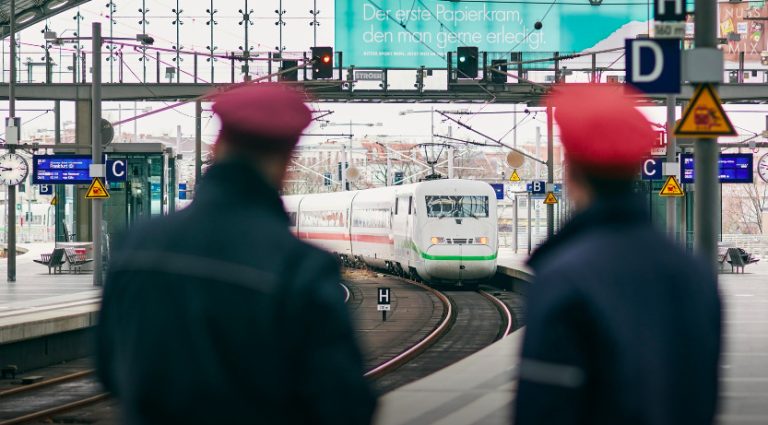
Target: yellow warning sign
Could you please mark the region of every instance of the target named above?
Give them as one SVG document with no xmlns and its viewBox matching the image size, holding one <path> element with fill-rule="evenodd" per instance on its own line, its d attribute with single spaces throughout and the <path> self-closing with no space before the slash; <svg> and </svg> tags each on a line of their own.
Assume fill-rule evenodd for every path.
<svg viewBox="0 0 768 425">
<path fill-rule="evenodd" d="M 681 120 L 677 124 L 674 132 L 676 136 L 719 136 L 738 135 L 734 127 L 723 109 L 721 102 L 714 88 L 711 84 L 702 84 L 697 87 L 695 94 L 683 113 Z"/>
<path fill-rule="evenodd" d="M 516 168 L 511 175 L 509 179 L 510 181 L 517 182 L 521 180 L 518 174 Z"/>
<path fill-rule="evenodd" d="M 683 192 L 682 188 L 675 177 L 676 176 L 669 176 L 658 195 L 665 197 L 668 196 L 684 196 L 684 192 Z"/>
<path fill-rule="evenodd" d="M 103 184 L 99 178 L 94 178 L 86 194 L 85 199 L 105 199 L 111 197 Z"/>
<path fill-rule="evenodd" d="M 558 203 L 558 201 L 556 197 L 553 192 L 548 192 L 546 197 L 543 203 L 546 205 L 553 205 Z"/>
<path fill-rule="evenodd" d="M 54 195 L 50 202 L 50 205 L 55 206 L 58 204 L 58 200 L 57 195 Z"/>
</svg>

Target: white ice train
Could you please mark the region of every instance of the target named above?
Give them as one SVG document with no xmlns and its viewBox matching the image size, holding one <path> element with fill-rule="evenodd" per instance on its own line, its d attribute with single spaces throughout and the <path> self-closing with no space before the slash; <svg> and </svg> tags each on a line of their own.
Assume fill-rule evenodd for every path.
<svg viewBox="0 0 768 425">
<path fill-rule="evenodd" d="M 346 261 L 362 262 L 370 266 L 385 269 L 436 284 L 450 284 L 472 288 L 495 275 L 498 247 L 496 197 L 493 189 L 487 183 L 469 180 L 443 179 L 407 185 L 335 193 L 285 196 L 283 201 L 290 218 L 291 229 L 300 238 L 338 255 Z"/>
</svg>

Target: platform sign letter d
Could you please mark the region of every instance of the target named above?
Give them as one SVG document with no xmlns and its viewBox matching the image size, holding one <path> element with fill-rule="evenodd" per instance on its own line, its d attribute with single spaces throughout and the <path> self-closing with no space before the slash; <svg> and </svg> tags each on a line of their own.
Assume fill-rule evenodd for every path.
<svg viewBox="0 0 768 425">
<path fill-rule="evenodd" d="M 656 42 L 651 40 L 635 40 L 632 44 L 632 81 L 636 83 L 648 83 L 656 81 L 660 77 L 663 70 L 664 58 L 662 50 Z M 650 49 L 654 57 L 652 72 L 647 73 L 643 73 L 641 69 L 641 49 L 646 48 Z"/>
</svg>

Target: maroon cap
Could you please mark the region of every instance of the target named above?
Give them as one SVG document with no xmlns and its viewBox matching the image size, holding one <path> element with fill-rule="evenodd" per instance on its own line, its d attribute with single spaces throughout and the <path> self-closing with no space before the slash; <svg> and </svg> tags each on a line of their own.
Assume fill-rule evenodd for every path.
<svg viewBox="0 0 768 425">
<path fill-rule="evenodd" d="M 213 112 L 218 115 L 221 121 L 221 134 L 225 137 L 218 139 L 234 145 L 248 143 L 251 148 L 283 151 L 290 150 L 295 146 L 303 130 L 308 126 L 312 119 L 311 110 L 305 105 L 303 95 L 276 83 L 252 83 L 213 96 Z M 259 143 L 271 144 L 269 146 L 255 146 Z"/>
<path fill-rule="evenodd" d="M 609 84 L 569 84 L 556 86 L 546 102 L 554 108 L 554 118 L 559 127 L 561 142 L 565 150 L 568 161 L 585 172 L 600 177 L 630 177 L 638 173 L 640 164 L 650 153 L 655 136 L 651 124 L 636 107 L 638 99 L 634 97 L 638 92 L 630 88 Z"/>
</svg>

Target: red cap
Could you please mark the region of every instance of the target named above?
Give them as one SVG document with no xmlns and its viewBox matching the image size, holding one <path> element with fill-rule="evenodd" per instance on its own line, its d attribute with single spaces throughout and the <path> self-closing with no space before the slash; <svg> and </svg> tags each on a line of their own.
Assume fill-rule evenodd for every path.
<svg viewBox="0 0 768 425">
<path fill-rule="evenodd" d="M 296 92 L 276 83 L 252 83 L 213 96 L 214 103 L 212 107 L 213 112 L 218 115 L 221 121 L 221 134 L 225 137 L 219 139 L 231 144 L 240 144 L 247 143 L 251 145 L 258 143 L 270 144 L 267 146 L 248 146 L 257 149 L 289 151 L 296 145 L 303 130 L 308 126 L 312 119 L 311 110 L 305 105 L 303 96 Z"/>
<path fill-rule="evenodd" d="M 638 173 L 640 164 L 650 153 L 655 136 L 651 124 L 636 107 L 638 99 L 629 96 L 640 94 L 631 88 L 606 84 L 567 84 L 556 87 L 547 99 L 548 105 L 554 107 L 554 118 L 560 129 L 560 137 L 569 162 L 590 174 L 600 177 L 630 177 Z"/>
</svg>

